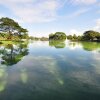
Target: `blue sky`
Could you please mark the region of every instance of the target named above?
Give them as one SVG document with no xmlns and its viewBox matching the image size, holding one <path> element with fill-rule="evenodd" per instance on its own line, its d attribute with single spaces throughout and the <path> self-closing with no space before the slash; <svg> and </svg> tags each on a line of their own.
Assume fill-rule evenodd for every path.
<svg viewBox="0 0 100 100">
<path fill-rule="evenodd" d="M 67 34 L 82 34 L 84 31 L 89 30 L 95 30 L 100 32 L 100 0 L 0 0 L 0 17 L 8 17 L 12 18 L 20 23 L 23 27 L 28 29 L 30 35 L 35 36 L 48 36 L 48 34 L 57 32 L 58 31 L 64 32 Z"/>
</svg>

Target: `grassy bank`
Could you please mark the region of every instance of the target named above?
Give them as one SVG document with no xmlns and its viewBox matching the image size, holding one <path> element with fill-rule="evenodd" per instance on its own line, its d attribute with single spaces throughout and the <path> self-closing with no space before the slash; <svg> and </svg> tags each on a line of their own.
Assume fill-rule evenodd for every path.
<svg viewBox="0 0 100 100">
<path fill-rule="evenodd" d="M 12 40 L 14 41 L 8 40 L 0 40 L 0 44 L 5 44 L 3 45 L 10 44 L 14 44 L 25 43 L 29 41 L 25 40 L 27 41 L 16 41 Z"/>
</svg>

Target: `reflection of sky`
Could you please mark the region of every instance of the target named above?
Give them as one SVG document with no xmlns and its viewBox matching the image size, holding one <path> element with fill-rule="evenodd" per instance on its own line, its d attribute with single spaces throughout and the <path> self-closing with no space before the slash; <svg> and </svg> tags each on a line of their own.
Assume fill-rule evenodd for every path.
<svg viewBox="0 0 100 100">
<path fill-rule="evenodd" d="M 26 94 L 31 92 L 41 93 L 45 93 L 45 92 L 50 94 L 51 92 L 49 91 L 52 91 L 52 93 L 56 93 L 54 92 L 55 90 L 58 94 L 61 93 L 65 96 L 67 95 L 71 96 L 71 94 L 77 94 L 79 92 L 76 91 L 80 91 L 86 93 L 92 93 L 96 94 L 97 92 L 100 93 L 100 77 L 99 79 L 100 71 L 100 59 L 99 52 L 95 50 L 96 51 L 87 51 L 83 49 L 82 48 L 81 44 L 78 43 L 74 44 L 75 48 L 73 49 L 74 50 L 70 49 L 70 45 L 72 49 L 72 44 L 67 43 L 65 48 L 59 49 L 54 48 L 50 47 L 49 46 L 48 42 L 36 42 L 36 45 L 34 42 L 29 45 L 29 55 L 26 56 L 20 61 L 16 64 L 8 68 L 9 67 L 5 67 L 5 69 L 0 71 L 0 77 L 2 80 L 0 84 L 2 87 L 0 91 L 7 91 L 10 93 L 12 93 L 13 89 L 15 89 L 17 93 L 18 96 L 20 92 L 25 91 L 24 92 L 24 95 L 26 92 Z M 5 77 L 5 73 L 9 74 L 7 75 L 9 76 Z M 21 91 L 19 92 L 18 92 L 19 90 Z"/>
<path fill-rule="evenodd" d="M 15 66 L 15 70 L 17 65 L 17 67 L 19 70 L 25 68 L 28 70 L 24 73 L 31 74 L 33 72 L 33 74 L 34 78 L 38 76 L 38 71 L 40 75 L 45 74 L 43 75 L 47 74 L 47 77 L 48 77 L 52 78 L 49 76 L 48 75 L 53 75 L 53 79 L 54 77 L 59 83 L 64 84 L 63 79 L 62 81 L 62 76 L 59 71 L 63 70 L 64 69 L 69 71 L 69 77 L 72 77 L 84 83 L 93 84 L 98 84 L 94 82 L 99 81 L 95 79 L 95 78 L 97 74 L 94 69 L 95 65 L 94 67 L 92 63 L 89 62 L 94 60 L 91 58 L 93 58 L 95 54 L 92 52 L 87 52 L 82 49 L 82 45 L 79 43 L 74 43 L 76 44 L 71 43 L 64 48 L 62 49 L 51 48 L 48 46 L 48 42 L 42 42 L 37 43 L 30 44 L 30 54 L 24 58 L 24 59 Z M 71 50 L 70 47 L 72 48 L 73 44 L 75 48 L 74 47 L 73 51 L 69 51 Z M 91 77 L 91 71 L 93 71 L 94 77 Z M 24 77 L 23 74 L 22 76 Z M 32 72 L 31 71 L 32 69 Z"/>
</svg>

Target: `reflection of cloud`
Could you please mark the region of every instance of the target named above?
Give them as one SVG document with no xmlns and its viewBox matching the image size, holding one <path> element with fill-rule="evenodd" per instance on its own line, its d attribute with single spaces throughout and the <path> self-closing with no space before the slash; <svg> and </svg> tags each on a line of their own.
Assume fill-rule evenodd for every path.
<svg viewBox="0 0 100 100">
<path fill-rule="evenodd" d="M 68 69 L 68 73 L 66 73 L 66 78 L 67 76 L 73 81 L 78 83 L 76 84 L 80 84 L 81 86 L 85 85 L 91 87 L 92 85 L 95 89 L 96 87 L 94 86 L 100 86 L 98 78 L 99 78 L 100 72 L 100 54 L 95 52 L 97 55 L 95 58 L 94 56 L 90 51 L 89 55 L 82 54 L 84 55 L 81 54 L 83 53 L 77 53 L 74 57 L 72 52 L 72 55 L 66 55 L 68 56 L 64 55 L 59 55 L 60 59 L 61 57 L 61 62 L 62 60 L 65 64 L 67 69 Z"/>
<path fill-rule="evenodd" d="M 86 83 L 91 85 L 95 85 L 96 84 L 97 86 L 96 79 L 93 77 L 91 77 L 91 73 L 90 75 L 89 71 L 73 71 L 70 76 L 74 77 L 74 78 L 83 83 Z M 99 85 L 99 84 L 98 83 L 98 85 Z"/>
<path fill-rule="evenodd" d="M 89 59 L 84 56 L 80 56 L 76 58 L 79 60 L 86 60 Z"/>
<path fill-rule="evenodd" d="M 1 81 L 0 84 L 0 92 L 4 91 L 5 90 L 6 82 L 7 84 L 6 79 L 5 81 Z"/>
<path fill-rule="evenodd" d="M 96 62 L 98 61 L 95 62 L 90 64 L 93 66 L 95 73 L 100 75 L 100 62 Z"/>
<path fill-rule="evenodd" d="M 94 69 L 96 74 L 100 74 L 100 52 L 97 51 L 99 50 L 96 50 L 92 52 L 93 56 L 93 62 L 90 64 L 92 65 Z"/>
<path fill-rule="evenodd" d="M 92 52 L 93 56 L 93 59 L 100 61 L 100 52 L 97 50 L 96 50 Z"/>
<path fill-rule="evenodd" d="M 35 73 L 37 75 L 32 75 L 34 76 L 34 78 L 38 76 L 38 71 L 42 72 L 40 74 L 41 77 L 41 74 L 46 74 L 47 73 L 49 75 L 54 77 L 56 81 L 57 82 L 61 85 L 65 84 L 64 83 L 60 75 L 59 71 L 59 67 L 57 65 L 56 59 L 53 58 L 48 56 L 36 56 L 38 57 L 31 56 L 27 56 L 26 58 L 25 56 L 23 60 L 22 58 L 22 61 L 17 64 L 17 68 L 20 70 L 23 69 L 27 69 L 27 74 L 27 75 L 26 74 L 26 71 L 22 71 L 21 74 L 21 78 L 23 82 L 26 82 L 27 78 L 27 76 L 30 73 L 31 73 L 31 69 L 33 74 Z"/>
<path fill-rule="evenodd" d="M 74 42 L 70 42 L 65 46 L 67 47 L 71 50 L 73 50 L 77 49 L 82 48 L 82 47 L 81 43 Z"/>
<path fill-rule="evenodd" d="M 4 66 L 0 68 L 0 92 L 4 91 L 7 83 L 7 79 L 6 81 L 7 78 L 7 74 L 8 75 Z"/>
<path fill-rule="evenodd" d="M 23 69 L 21 71 L 21 79 L 23 83 L 27 83 L 28 79 L 28 77 L 27 70 Z"/>
</svg>

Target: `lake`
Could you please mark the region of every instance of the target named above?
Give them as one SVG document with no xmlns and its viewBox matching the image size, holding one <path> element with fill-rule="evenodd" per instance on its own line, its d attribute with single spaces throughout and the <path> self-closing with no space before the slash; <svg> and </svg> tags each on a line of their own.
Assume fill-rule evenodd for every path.
<svg viewBox="0 0 100 100">
<path fill-rule="evenodd" d="M 20 43 L 0 45 L 0 100 L 100 100 L 100 43 L 90 42 L 73 42 L 65 41 L 67 42 L 53 41 L 48 42 L 42 41 L 29 41 L 31 42 L 24 43 Z"/>
</svg>

